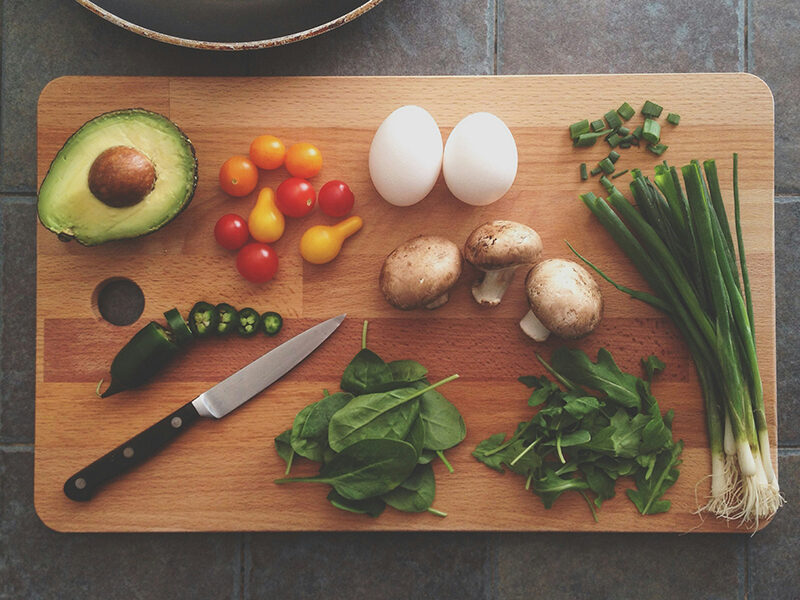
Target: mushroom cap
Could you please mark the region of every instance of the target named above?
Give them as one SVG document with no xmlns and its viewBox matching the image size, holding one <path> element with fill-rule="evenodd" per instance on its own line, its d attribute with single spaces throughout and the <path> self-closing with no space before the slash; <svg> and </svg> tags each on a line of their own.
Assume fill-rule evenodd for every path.
<svg viewBox="0 0 800 600">
<path fill-rule="evenodd" d="M 592 332 L 602 318 L 603 300 L 599 286 L 585 268 L 575 262 L 558 258 L 544 260 L 532 268 L 527 274 L 525 284 L 530 308 L 543 325 L 554 334 L 566 339 L 574 339 L 582 337 Z"/>
<path fill-rule="evenodd" d="M 503 269 L 522 265 L 535 263 L 542 254 L 542 242 L 538 233 L 530 227 L 517 222 L 505 220 L 495 220 L 480 225 L 470 234 L 465 243 L 464 252 L 465 259 L 476 268 L 486 271 Z"/>
<path fill-rule="evenodd" d="M 456 282 L 461 274 L 462 258 L 459 247 L 448 239 L 438 236 L 420 235 L 405 242 L 392 251 L 385 260 L 380 273 L 380 288 L 389 303 L 400 309 L 409 310 L 430 304 L 446 293 Z"/>
</svg>

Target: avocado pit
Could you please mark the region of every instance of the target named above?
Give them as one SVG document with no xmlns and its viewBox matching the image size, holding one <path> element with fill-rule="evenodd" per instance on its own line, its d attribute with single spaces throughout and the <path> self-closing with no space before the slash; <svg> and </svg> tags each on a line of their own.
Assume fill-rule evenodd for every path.
<svg viewBox="0 0 800 600">
<path fill-rule="evenodd" d="M 92 194 L 105 204 L 115 208 L 122 208 L 137 204 L 153 189 L 156 178 L 155 167 L 149 158 L 141 152 L 132 147 L 119 145 L 109 148 L 104 151 L 95 159 L 90 168 L 88 176 L 88 185 Z"/>
</svg>

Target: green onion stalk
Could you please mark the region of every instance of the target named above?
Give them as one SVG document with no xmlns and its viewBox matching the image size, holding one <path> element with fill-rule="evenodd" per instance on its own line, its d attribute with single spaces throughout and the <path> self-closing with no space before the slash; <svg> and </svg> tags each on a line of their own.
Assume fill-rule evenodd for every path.
<svg viewBox="0 0 800 600">
<path fill-rule="evenodd" d="M 696 367 L 703 396 L 712 458 L 710 498 L 700 510 L 727 519 L 758 525 L 759 520 L 771 517 L 784 502 L 772 464 L 761 377 L 757 361 L 752 302 L 741 227 L 738 182 L 738 156 L 734 154 L 733 179 L 737 247 L 733 243 L 714 161 L 692 162 L 678 170 L 664 163 L 655 167 L 654 184 L 636 168 L 630 185 L 636 207 L 608 180 L 602 181 L 609 194 L 606 200 L 588 192 L 580 197 L 645 279 L 653 293 L 635 290 L 619 285 L 570 246 L 578 257 L 619 290 L 668 314 L 686 341 Z"/>
</svg>

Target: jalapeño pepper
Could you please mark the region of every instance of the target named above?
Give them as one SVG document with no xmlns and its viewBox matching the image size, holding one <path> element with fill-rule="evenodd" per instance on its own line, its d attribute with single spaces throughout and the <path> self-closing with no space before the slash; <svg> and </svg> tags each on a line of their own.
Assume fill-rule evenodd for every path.
<svg viewBox="0 0 800 600">
<path fill-rule="evenodd" d="M 237 319 L 238 322 L 237 331 L 242 337 L 248 337 L 253 335 L 261 328 L 261 322 L 259 313 L 252 308 L 247 307 L 239 311 Z"/>
<path fill-rule="evenodd" d="M 177 308 L 174 308 L 164 313 L 167 323 L 173 334 L 175 341 L 179 346 L 183 346 L 194 340 L 194 336 L 189 327 Z"/>
<path fill-rule="evenodd" d="M 270 311 L 261 315 L 261 319 L 262 327 L 267 336 L 272 336 L 276 335 L 281 330 L 283 323 L 281 315 L 276 312 Z"/>
<path fill-rule="evenodd" d="M 231 305 L 227 303 L 219 303 L 215 308 L 218 318 L 216 329 L 216 333 L 219 335 L 225 335 L 235 330 L 238 324 L 237 317 L 238 314 L 236 309 Z"/>
<path fill-rule="evenodd" d="M 216 331 L 217 325 L 218 317 L 215 307 L 207 302 L 196 302 L 189 315 L 189 327 L 196 337 L 201 338 L 209 336 Z"/>
<path fill-rule="evenodd" d="M 132 337 L 129 341 L 118 353 L 115 357 L 110 368 L 111 382 L 109 388 L 100 396 L 104 398 L 121 391 L 137 387 L 145 383 L 179 352 L 179 346 L 173 341 L 171 333 L 156 322 L 150 322 Z"/>
</svg>

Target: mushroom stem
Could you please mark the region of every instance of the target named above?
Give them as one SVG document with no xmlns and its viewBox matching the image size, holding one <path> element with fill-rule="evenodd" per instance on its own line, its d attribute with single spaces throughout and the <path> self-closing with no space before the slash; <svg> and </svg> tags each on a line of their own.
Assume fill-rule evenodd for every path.
<svg viewBox="0 0 800 600">
<path fill-rule="evenodd" d="M 475 282 L 472 287 L 472 293 L 474 298 L 479 304 L 489 306 L 495 306 L 499 304 L 503 296 L 513 279 L 517 265 L 503 269 L 489 270 L 485 271 L 483 277 Z"/>
<path fill-rule="evenodd" d="M 524 333 L 533 339 L 538 342 L 544 342 L 550 334 L 550 332 L 541 322 L 536 316 L 532 310 L 529 310 L 520 322 L 520 326 Z"/>
</svg>

